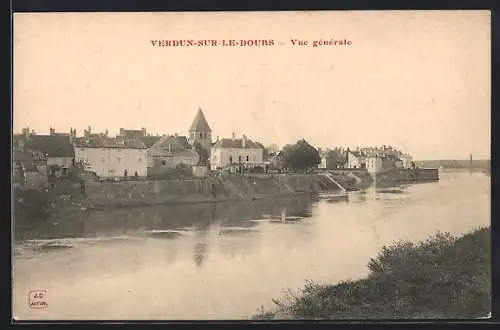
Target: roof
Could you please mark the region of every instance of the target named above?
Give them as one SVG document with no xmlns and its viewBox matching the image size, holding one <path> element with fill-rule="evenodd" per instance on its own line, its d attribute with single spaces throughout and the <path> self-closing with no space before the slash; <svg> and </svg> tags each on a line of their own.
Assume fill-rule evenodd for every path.
<svg viewBox="0 0 500 330">
<path fill-rule="evenodd" d="M 191 149 L 188 149 L 184 150 L 179 150 L 172 152 L 173 156 L 188 156 L 197 157 L 199 156 L 197 152 L 195 150 Z"/>
<path fill-rule="evenodd" d="M 61 135 L 30 135 L 29 137 L 23 136 L 19 136 L 16 138 L 17 140 L 22 139 L 24 142 L 24 148 L 39 151 L 47 154 L 48 157 L 74 157 L 74 151 L 73 147 L 70 142 L 69 136 Z"/>
<path fill-rule="evenodd" d="M 189 146 L 188 140 L 186 136 L 177 136 L 177 141 L 181 144 L 186 148 L 190 147 Z"/>
<path fill-rule="evenodd" d="M 140 138 L 144 136 L 145 135 L 145 131 L 141 130 L 136 130 L 120 129 L 120 135 L 124 137 L 133 138 Z"/>
<path fill-rule="evenodd" d="M 146 149 L 146 145 L 142 141 L 138 139 L 128 138 L 123 139 L 121 138 L 112 138 L 102 135 L 100 136 L 93 136 L 85 138 L 77 138 L 75 142 L 75 147 L 94 148 L 110 148 L 133 149 Z"/>
<path fill-rule="evenodd" d="M 161 136 L 151 136 L 147 135 L 149 136 L 144 136 L 139 139 L 145 144 L 147 148 L 149 148 L 161 138 Z"/>
<path fill-rule="evenodd" d="M 350 153 L 356 157 L 362 157 L 361 152 L 357 151 L 355 151 L 349 150 Z"/>
<path fill-rule="evenodd" d="M 193 122 L 189 131 L 207 132 L 211 132 L 211 130 L 201 109 L 200 107 Z"/>
<path fill-rule="evenodd" d="M 21 163 L 25 171 L 37 171 L 37 168 L 34 159 L 33 154 L 30 152 L 26 152 L 14 151 L 13 155 L 13 159 L 14 163 Z"/>
<path fill-rule="evenodd" d="M 180 138 L 175 136 L 170 135 L 166 135 L 157 140 L 150 148 L 151 152 L 154 154 L 166 154 L 170 152 L 183 151 L 187 149 L 187 139 L 184 137 Z M 184 144 L 184 140 L 186 140 L 185 142 Z"/>
<path fill-rule="evenodd" d="M 234 148 L 241 149 L 243 148 L 243 144 L 242 139 L 232 139 L 224 138 L 216 142 L 213 146 L 213 148 Z M 251 140 L 247 139 L 245 148 L 248 149 L 264 149 L 261 143 L 251 141 Z"/>
</svg>

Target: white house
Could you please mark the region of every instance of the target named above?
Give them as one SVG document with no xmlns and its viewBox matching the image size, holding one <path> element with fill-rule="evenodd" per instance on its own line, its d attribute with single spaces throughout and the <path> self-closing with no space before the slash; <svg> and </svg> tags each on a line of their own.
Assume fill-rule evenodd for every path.
<svg viewBox="0 0 500 330">
<path fill-rule="evenodd" d="M 179 165 L 183 165 L 192 167 L 198 164 L 200 157 L 194 149 L 190 148 L 186 141 L 185 137 L 174 136 L 170 135 L 169 136 L 165 135 L 155 142 L 149 149 L 147 153 L 148 155 L 148 175 L 153 176 L 163 175 L 169 173 Z"/>
<path fill-rule="evenodd" d="M 141 141 L 135 140 L 128 140 L 120 142 L 110 139 L 95 139 L 91 141 L 83 139 L 79 141 L 75 142 L 74 148 L 75 152 L 75 161 L 82 161 L 86 163 L 89 170 L 96 173 L 99 178 L 113 178 L 126 176 L 131 177 L 135 176 L 144 177 L 147 175 L 147 148 Z"/>
<path fill-rule="evenodd" d="M 231 168 L 241 170 L 259 166 L 263 167 L 267 164 L 264 160 L 264 147 L 259 143 L 249 140 L 245 135 L 240 139 L 236 139 L 233 134 L 233 139 L 224 138 L 218 141 L 212 146 L 210 156 L 211 169 L 226 169 Z"/>
<path fill-rule="evenodd" d="M 349 168 L 362 168 L 366 167 L 366 161 L 365 157 L 362 156 L 360 152 L 348 150 L 347 153 L 347 162 L 346 167 Z"/>
<path fill-rule="evenodd" d="M 400 165 L 404 168 L 412 168 L 413 162 L 413 157 L 411 155 L 407 154 L 403 154 L 401 158 L 402 164 Z"/>
<path fill-rule="evenodd" d="M 369 172 L 376 174 L 385 171 L 401 168 L 401 161 L 399 158 L 387 157 L 381 157 L 376 156 L 372 157 L 368 157 L 366 160 L 366 167 Z"/>
</svg>

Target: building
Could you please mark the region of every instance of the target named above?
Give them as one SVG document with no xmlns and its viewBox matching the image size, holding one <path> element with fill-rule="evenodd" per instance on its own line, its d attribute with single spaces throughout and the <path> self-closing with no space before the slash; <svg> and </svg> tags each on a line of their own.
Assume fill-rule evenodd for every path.
<svg viewBox="0 0 500 330">
<path fill-rule="evenodd" d="M 162 136 L 156 135 L 147 135 L 140 138 L 140 139 L 145 145 L 149 150 L 158 140 L 160 140 Z"/>
<path fill-rule="evenodd" d="M 318 163 L 318 168 L 323 169 L 334 169 L 339 168 L 345 165 L 345 156 L 342 155 L 338 149 L 332 150 L 327 150 L 321 150 L 320 153 L 321 161 L 319 165 Z"/>
<path fill-rule="evenodd" d="M 13 185 L 18 185 L 35 188 L 46 188 L 48 183 L 48 177 L 47 158 L 44 153 L 35 151 L 33 152 L 14 150 L 12 155 Z"/>
<path fill-rule="evenodd" d="M 123 128 L 120 128 L 118 137 L 132 139 L 140 139 L 146 136 L 146 130 L 145 128 L 141 128 L 141 130 L 127 130 Z"/>
<path fill-rule="evenodd" d="M 413 157 L 410 155 L 405 153 L 405 154 L 402 155 L 401 160 L 401 167 L 404 168 L 412 168 L 413 164 Z"/>
<path fill-rule="evenodd" d="M 390 171 L 401 168 L 402 163 L 400 159 L 392 156 L 386 157 L 373 156 L 366 159 L 366 167 L 369 172 L 376 174 L 383 172 Z"/>
<path fill-rule="evenodd" d="M 211 169 L 231 170 L 240 172 L 257 166 L 264 167 L 268 164 L 264 160 L 264 148 L 261 143 L 254 142 L 247 138 L 244 134 L 241 139 L 236 139 L 233 133 L 233 139 L 224 138 L 218 141 L 212 146 L 210 156 Z"/>
<path fill-rule="evenodd" d="M 40 153 L 46 157 L 46 165 L 54 171 L 59 171 L 59 169 L 63 172 L 74 165 L 74 158 L 75 156 L 72 142 L 74 138 L 73 129 L 71 129 L 71 134 L 67 133 L 56 133 L 54 129 L 50 128 L 50 135 L 38 135 L 29 131 L 29 128 L 23 129 L 23 134 L 18 135 L 14 135 L 14 150 L 23 152 Z"/>
<path fill-rule="evenodd" d="M 200 107 L 195 117 L 189 130 L 189 137 L 188 141 L 190 145 L 194 147 L 197 142 L 209 153 L 212 145 L 212 138 L 211 134 L 212 132 L 205 117 Z"/>
<path fill-rule="evenodd" d="M 137 139 L 115 139 L 107 137 L 104 134 L 98 137 L 95 136 L 89 137 L 77 138 L 74 144 L 75 156 L 76 161 L 85 163 L 87 170 L 93 172 L 100 178 L 104 179 L 111 178 L 136 177 L 146 177 L 147 173 L 147 149 L 144 143 Z"/>
<path fill-rule="evenodd" d="M 363 156 L 360 151 L 352 151 L 348 149 L 347 152 L 347 158 L 346 167 L 349 168 L 366 168 L 366 157 Z"/>
<path fill-rule="evenodd" d="M 194 166 L 198 164 L 200 157 L 196 151 L 187 145 L 187 138 L 174 135 L 166 135 L 157 140 L 148 150 L 148 175 L 157 176 L 171 172 L 171 170 L 181 165 L 188 166 Z"/>
<path fill-rule="evenodd" d="M 270 169 L 275 170 L 279 170 L 283 169 L 285 162 L 285 160 L 281 151 L 276 151 L 278 152 L 274 152 L 267 155 L 267 160 L 269 164 Z"/>
</svg>

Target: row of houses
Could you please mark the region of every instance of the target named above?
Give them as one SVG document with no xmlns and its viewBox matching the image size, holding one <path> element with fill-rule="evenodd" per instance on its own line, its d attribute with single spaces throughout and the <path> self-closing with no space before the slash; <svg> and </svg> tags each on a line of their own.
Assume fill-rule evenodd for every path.
<svg viewBox="0 0 500 330">
<path fill-rule="evenodd" d="M 14 168 L 17 172 L 46 173 L 58 176 L 67 173 L 70 168 L 79 165 L 103 179 L 127 177 L 160 177 L 180 168 L 189 171 L 196 175 L 204 175 L 208 169 L 235 172 L 243 172 L 258 169 L 281 168 L 283 163 L 280 152 L 267 154 L 263 145 L 259 142 L 251 140 L 245 134 L 238 139 L 233 132 L 232 137 L 212 140 L 212 131 L 202 110 L 198 110 L 186 136 L 174 135 L 150 135 L 144 127 L 138 130 L 119 129 L 117 136 L 111 137 L 106 130 L 104 133 L 93 133 L 90 127 L 84 130 L 83 136 L 78 137 L 75 129 L 71 128 L 69 133 L 57 133 L 51 127 L 49 135 L 38 135 L 27 128 L 20 134 L 14 135 Z M 389 146 L 382 147 L 347 149 L 339 148 L 320 150 L 321 162 L 318 167 L 324 169 L 347 168 L 365 168 L 376 173 L 388 167 L 412 167 L 411 156 Z"/>
<path fill-rule="evenodd" d="M 149 135 L 145 128 L 138 130 L 129 130 L 120 128 L 118 136 L 110 137 L 107 131 L 103 133 L 93 133 L 90 127 L 84 130 L 83 136 L 77 137 L 76 130 L 71 128 L 69 133 L 57 133 L 51 127 L 49 135 L 38 135 L 27 128 L 20 134 L 14 135 L 13 140 L 14 168 L 25 172 L 34 170 L 33 154 L 41 155 L 39 162 L 45 165 L 49 174 L 62 175 L 75 165 L 81 165 L 87 170 L 94 173 L 100 178 L 139 177 L 157 177 L 170 173 L 175 169 L 182 168 L 191 169 L 195 175 L 203 175 L 210 168 L 215 169 L 241 172 L 259 166 L 265 166 L 263 145 L 250 139 L 245 135 L 240 138 L 221 138 L 212 143 L 212 132 L 201 109 L 199 109 L 186 136 L 174 135 Z M 36 170 L 43 172 L 45 168 L 38 166 Z"/>
<path fill-rule="evenodd" d="M 364 148 L 353 150 L 341 148 L 337 148 L 330 150 L 320 150 L 321 162 L 318 167 L 322 169 L 328 169 L 347 168 L 354 169 L 365 168 L 372 172 L 379 172 L 385 169 L 392 168 L 410 168 L 414 166 L 412 156 L 391 147 L 384 147 Z"/>
</svg>

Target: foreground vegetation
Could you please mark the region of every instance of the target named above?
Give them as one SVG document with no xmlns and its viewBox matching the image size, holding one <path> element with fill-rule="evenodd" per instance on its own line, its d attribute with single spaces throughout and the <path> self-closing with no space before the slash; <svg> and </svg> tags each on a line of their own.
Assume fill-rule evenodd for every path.
<svg viewBox="0 0 500 330">
<path fill-rule="evenodd" d="M 438 234 L 422 243 L 399 242 L 389 247 L 384 247 L 377 257 L 371 260 L 368 265 L 370 273 L 367 278 L 356 281 L 347 281 L 334 285 L 327 285 L 307 282 L 305 288 L 296 293 L 290 291 L 283 297 L 274 301 L 276 309 L 267 311 L 263 308 L 252 318 L 256 320 L 277 319 L 387 319 L 398 318 L 402 319 L 469 318 L 488 316 L 491 309 L 491 239 L 490 228 L 482 228 L 458 238 L 447 234 Z"/>
</svg>

